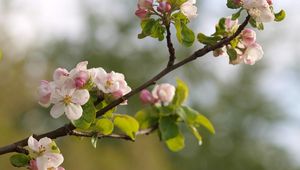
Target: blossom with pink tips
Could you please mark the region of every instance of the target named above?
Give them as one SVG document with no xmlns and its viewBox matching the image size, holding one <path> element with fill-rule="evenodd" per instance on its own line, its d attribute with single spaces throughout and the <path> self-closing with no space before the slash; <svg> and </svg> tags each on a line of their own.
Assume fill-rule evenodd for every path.
<svg viewBox="0 0 300 170">
<path fill-rule="evenodd" d="M 248 28 L 247 28 L 243 30 L 241 34 L 242 39 L 242 43 L 246 46 L 250 46 L 252 44 L 256 42 L 256 35 L 255 31 L 252 30 Z"/>
<path fill-rule="evenodd" d="M 28 147 L 37 155 L 38 155 L 35 159 L 30 161 L 30 166 L 28 167 L 32 170 L 47 170 L 51 169 L 58 170 L 62 170 L 62 167 L 58 167 L 63 163 L 64 159 L 54 141 L 47 137 L 45 137 L 39 140 L 39 141 L 34 138 L 31 135 L 28 139 Z"/>
<path fill-rule="evenodd" d="M 70 79 L 70 78 L 66 80 L 61 88 L 56 88 L 51 97 L 51 101 L 55 104 L 54 105 L 50 111 L 50 113 L 53 118 L 57 118 L 64 114 L 65 113 L 68 119 L 72 120 L 76 120 L 80 118 L 82 115 L 83 110 L 81 106 L 88 102 L 90 96 L 88 90 L 84 89 L 76 89 L 74 81 L 74 80 Z"/>
<path fill-rule="evenodd" d="M 141 91 L 139 96 L 142 103 L 145 104 L 154 104 L 156 100 L 155 100 L 153 96 L 149 90 L 144 89 L 144 90 Z"/>
<path fill-rule="evenodd" d="M 247 48 L 243 55 L 244 63 L 246 64 L 253 65 L 259 60 L 263 57 L 264 53 L 262 48 L 259 44 L 255 43 L 254 43 L 247 47 Z"/>
<path fill-rule="evenodd" d="M 165 105 L 169 104 L 173 99 L 175 94 L 175 87 L 172 85 L 167 83 L 163 83 L 163 84 L 156 85 L 152 91 L 152 94 L 155 100 L 157 100 L 157 103 L 163 103 Z"/>
<path fill-rule="evenodd" d="M 196 0 L 189 0 L 187 1 L 180 6 L 180 10 L 182 13 L 183 14 L 190 20 L 196 17 L 197 15 L 197 7 L 195 6 L 196 2 Z"/>
<path fill-rule="evenodd" d="M 272 1 L 262 0 L 244 0 L 243 3 L 243 8 L 247 9 L 249 14 L 250 14 L 252 18 L 258 22 L 269 22 L 274 21 L 275 17 L 274 13 L 271 11 L 270 7 L 270 3 L 272 3 Z"/>
<path fill-rule="evenodd" d="M 170 3 L 168 2 L 163 1 L 161 2 L 160 2 L 158 7 L 157 8 L 158 11 L 163 13 L 166 12 L 167 12 L 167 13 L 171 11 L 171 7 L 172 8 Z"/>
<path fill-rule="evenodd" d="M 39 104 L 45 107 L 49 107 L 49 106 L 51 103 L 50 99 L 51 95 L 51 90 L 50 83 L 48 81 L 44 80 L 43 79 L 40 83 L 40 85 L 38 89 L 39 100 Z"/>
<path fill-rule="evenodd" d="M 225 28 L 227 32 L 231 32 L 235 31 L 238 27 L 239 26 L 238 23 L 238 19 L 232 20 L 231 17 L 226 17 L 225 20 Z"/>
</svg>

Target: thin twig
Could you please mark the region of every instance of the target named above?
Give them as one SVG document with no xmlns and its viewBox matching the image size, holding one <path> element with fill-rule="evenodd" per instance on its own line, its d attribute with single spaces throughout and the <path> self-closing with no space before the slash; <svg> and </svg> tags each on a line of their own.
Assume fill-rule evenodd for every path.
<svg viewBox="0 0 300 170">
<path fill-rule="evenodd" d="M 167 33 L 166 37 L 167 41 L 167 45 L 169 53 L 169 59 L 167 67 L 169 67 L 173 65 L 174 65 L 174 63 L 176 58 L 175 53 L 175 49 L 174 49 L 171 37 L 170 24 L 171 23 L 166 23 L 165 26 L 166 24 L 166 29 Z"/>
<path fill-rule="evenodd" d="M 106 113 L 108 111 L 119 105 L 121 103 L 128 99 L 132 96 L 138 93 L 142 90 L 148 87 L 161 78 L 170 72 L 196 59 L 203 56 L 212 51 L 222 47 L 228 44 L 241 33 L 248 23 L 250 19 L 250 16 L 248 15 L 245 20 L 239 27 L 237 31 L 231 36 L 220 41 L 214 45 L 210 46 L 206 46 L 199 50 L 198 50 L 188 57 L 181 61 L 171 66 L 167 67 L 151 79 L 122 97 L 112 102 L 108 105 L 99 111 L 98 111 L 96 116 L 99 117 Z M 37 140 L 38 139 L 45 137 L 50 137 L 48 138 L 54 139 L 65 136 L 72 133 L 72 131 L 76 128 L 70 123 L 69 123 L 55 130 L 39 135 L 36 136 Z M 12 152 L 19 152 L 18 148 L 27 146 L 27 143 L 28 137 L 24 139 L 14 143 L 0 148 L 0 155 L 1 155 Z"/>
</svg>

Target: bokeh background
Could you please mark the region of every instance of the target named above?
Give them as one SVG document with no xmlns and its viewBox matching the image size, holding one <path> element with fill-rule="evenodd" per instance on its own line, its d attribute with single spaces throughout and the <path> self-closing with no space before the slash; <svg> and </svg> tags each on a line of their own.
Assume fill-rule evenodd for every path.
<svg viewBox="0 0 300 170">
<path fill-rule="evenodd" d="M 64 167 L 69 170 L 234 170 L 300 170 L 300 58 L 299 10 L 300 1 L 286 0 L 274 1 L 276 11 L 283 7 L 287 13 L 287 18 L 282 24 L 274 23 L 266 24 L 264 32 L 258 34 L 258 41 L 264 47 L 265 55 L 262 61 L 253 66 L 241 65 L 235 66 L 229 65 L 226 57 L 215 58 L 209 55 L 183 67 L 167 76 L 159 82 L 175 83 L 177 77 L 187 81 L 191 92 L 188 103 L 211 119 L 217 131 L 216 135 L 211 136 L 204 131 L 204 144 L 200 147 L 192 136 L 186 133 L 186 149 L 177 153 L 171 153 L 160 143 L 156 134 L 139 137 L 135 143 L 131 142 L 106 139 L 100 141 L 96 150 L 92 146 L 89 140 L 70 137 L 62 138 L 57 141 L 65 157 Z M 78 61 L 88 60 L 90 67 L 100 66 L 108 70 L 113 70 L 124 73 L 131 87 L 136 87 L 155 74 L 167 64 L 167 50 L 164 42 L 158 42 L 153 39 L 138 40 L 137 35 L 140 31 L 138 18 L 134 16 L 136 0 L 87 0 L 83 1 L 77 0 L 0 0 L 0 48 L 3 52 L 4 57 L 0 64 L 0 147 L 35 133 L 41 133 L 59 127 L 67 121 L 63 118 L 54 121 L 49 114 L 49 109 L 44 109 L 37 104 L 36 89 L 41 79 L 51 79 L 53 70 L 58 67 L 73 68 Z M 212 33 L 216 22 L 221 17 L 229 15 L 233 12 L 225 7 L 226 1 L 198 0 L 199 18 L 192 20 L 192 27 L 197 32 Z M 129 100 L 129 105 L 121 107 L 119 111 L 133 115 L 141 106 L 136 96 Z M 195 42 L 194 49 L 183 48 L 176 43 L 178 59 L 182 59 L 201 46 Z M 8 162 L 10 154 L 0 157 L 0 170 L 15 170 Z"/>
</svg>

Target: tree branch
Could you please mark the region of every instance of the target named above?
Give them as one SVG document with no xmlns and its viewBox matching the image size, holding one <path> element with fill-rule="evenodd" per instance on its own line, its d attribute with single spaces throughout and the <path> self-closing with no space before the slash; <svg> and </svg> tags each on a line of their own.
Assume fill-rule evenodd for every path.
<svg viewBox="0 0 300 170">
<path fill-rule="evenodd" d="M 250 19 L 250 16 L 248 15 L 245 20 L 239 27 L 237 31 L 231 36 L 224 39 L 212 46 L 206 46 L 201 49 L 198 50 L 188 57 L 183 60 L 164 69 L 154 77 L 143 84 L 122 97 L 112 102 L 108 105 L 99 111 L 97 113 L 97 117 L 99 117 L 106 113 L 108 111 L 119 105 L 121 103 L 128 99 L 132 96 L 138 93 L 142 90 L 148 87 L 161 78 L 170 72 L 196 59 L 203 56 L 212 51 L 222 47 L 228 44 L 241 33 L 248 23 Z M 76 128 L 70 123 L 69 123 L 57 129 L 40 135 L 36 135 L 35 138 L 38 139 L 45 137 L 50 137 L 48 138 L 54 139 L 68 135 L 69 135 L 73 133 L 72 131 Z M 28 136 L 27 138 L 6 146 L 0 148 L 0 155 L 1 155 L 12 152 L 20 152 L 20 148 L 27 146 L 27 144 Z"/>
<path fill-rule="evenodd" d="M 100 139 L 104 138 L 121 139 L 131 141 L 135 142 L 133 141 L 136 141 L 132 139 L 128 136 L 123 134 L 111 134 L 109 135 L 97 134 L 94 133 L 92 132 L 85 133 L 87 132 L 81 132 L 73 130 L 73 131 L 69 133 L 69 135 L 74 136 L 81 137 L 85 137 L 89 138 L 95 136 L 96 134 L 98 138 Z M 155 127 L 154 127 L 147 129 L 138 131 L 135 135 L 138 136 L 144 135 L 148 135 L 150 134 L 158 128 L 156 125 Z"/>
<path fill-rule="evenodd" d="M 167 67 L 169 67 L 173 65 L 174 65 L 175 60 L 176 58 L 175 54 L 175 50 L 173 46 L 171 38 L 170 23 L 165 24 L 166 26 L 167 35 L 166 37 L 167 41 L 167 45 L 169 53 L 169 59 Z"/>
</svg>

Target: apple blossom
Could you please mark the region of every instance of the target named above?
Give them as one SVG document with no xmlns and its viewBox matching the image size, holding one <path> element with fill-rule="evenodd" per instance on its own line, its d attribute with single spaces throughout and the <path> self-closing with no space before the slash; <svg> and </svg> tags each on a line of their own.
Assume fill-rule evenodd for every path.
<svg viewBox="0 0 300 170">
<path fill-rule="evenodd" d="M 140 97 L 139 95 L 141 101 L 142 101 L 143 104 L 151 104 L 155 103 L 155 100 L 153 96 L 149 90 L 144 89 L 144 91 L 143 89 L 140 93 Z"/>
<path fill-rule="evenodd" d="M 166 105 L 172 101 L 174 97 L 175 93 L 175 87 L 172 85 L 167 83 L 163 83 L 165 84 L 156 85 L 152 91 L 152 94 L 155 100 L 156 98 L 157 102 L 161 102 Z"/>
<path fill-rule="evenodd" d="M 51 100 L 54 104 L 54 105 L 51 110 L 50 113 L 53 118 L 57 118 L 61 116 L 64 112 L 66 114 L 67 118 L 71 120 L 75 120 L 79 119 L 82 115 L 83 110 L 82 109 L 81 105 L 83 105 L 88 101 L 90 96 L 88 90 L 84 89 L 76 89 L 74 81 L 70 78 L 66 79 L 62 87 L 60 88 L 56 88 L 51 96 Z"/>
<path fill-rule="evenodd" d="M 157 8 L 158 11 L 163 13 L 164 12 L 170 12 L 171 10 L 171 4 L 168 2 L 162 1 L 164 2 L 160 2 L 158 7 Z"/>
<path fill-rule="evenodd" d="M 256 61 L 260 60 L 263 56 L 264 53 L 262 48 L 259 44 L 255 43 L 254 43 L 249 46 L 248 46 L 243 55 L 244 63 L 246 64 L 253 65 L 257 62 Z"/>
<path fill-rule="evenodd" d="M 193 17 L 194 19 L 197 15 L 197 7 L 195 6 L 196 0 L 189 0 L 187 1 L 180 6 L 180 9 L 183 15 L 184 14 L 190 21 Z"/>
<path fill-rule="evenodd" d="M 39 100 L 39 104 L 45 107 L 49 107 L 50 103 L 51 91 L 50 83 L 48 81 L 44 80 L 43 79 L 40 83 L 40 85 L 38 89 Z"/>
<path fill-rule="evenodd" d="M 104 93 L 108 94 L 112 94 L 115 98 L 123 97 L 122 96 L 130 92 L 131 90 L 131 89 L 127 84 L 127 83 L 123 74 L 114 72 L 114 71 L 107 73 L 106 72 L 104 69 L 98 69 L 97 76 L 95 80 L 95 83 L 99 89 L 100 90 Z"/>
<path fill-rule="evenodd" d="M 248 28 L 247 28 L 243 30 L 241 34 L 242 39 L 242 43 L 246 46 L 250 46 L 251 44 L 255 43 L 256 39 L 256 35 L 255 31 L 252 30 Z"/>
<path fill-rule="evenodd" d="M 148 10 L 146 9 L 138 8 L 135 13 L 135 15 L 139 17 L 140 19 L 144 19 L 147 18 L 148 12 Z"/>
<path fill-rule="evenodd" d="M 138 0 L 138 8 L 143 9 L 147 9 L 152 8 L 153 2 L 153 0 Z"/>
<path fill-rule="evenodd" d="M 70 77 L 74 80 L 75 86 L 75 87 L 79 89 L 83 87 L 87 83 L 90 78 L 90 73 L 87 69 L 88 62 L 87 61 L 83 61 L 83 62 L 78 63 L 75 68 L 70 71 Z"/>
<path fill-rule="evenodd" d="M 258 22 L 270 22 L 274 20 L 275 18 L 275 16 L 273 12 L 271 11 L 269 3 L 271 2 L 266 0 L 244 0 L 243 5 L 244 8 L 248 10 L 248 12 L 251 16 L 255 20 Z"/>
<path fill-rule="evenodd" d="M 56 145 L 55 142 L 50 139 L 51 138 L 45 137 L 43 138 L 38 141 L 34 138 L 31 135 L 28 139 L 28 147 L 37 155 L 36 160 L 34 160 L 30 161 L 30 167 L 34 170 L 35 170 L 35 167 L 38 170 L 43 170 L 56 169 L 61 165 L 64 160 L 63 156 L 62 155 Z"/>
<path fill-rule="evenodd" d="M 234 20 L 231 19 L 231 17 L 226 17 L 225 22 L 225 27 L 227 32 L 231 32 L 236 30 L 238 27 L 238 19 Z"/>
</svg>

